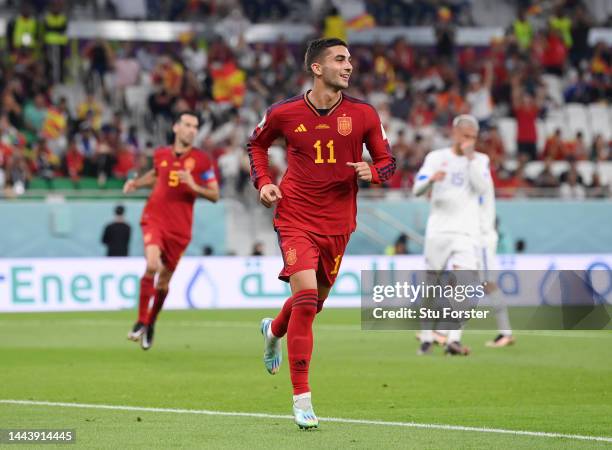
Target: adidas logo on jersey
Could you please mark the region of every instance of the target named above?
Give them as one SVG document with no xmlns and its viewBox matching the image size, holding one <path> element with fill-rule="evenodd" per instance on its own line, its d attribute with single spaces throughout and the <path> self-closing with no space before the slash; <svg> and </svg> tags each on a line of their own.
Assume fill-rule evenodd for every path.
<svg viewBox="0 0 612 450">
<path fill-rule="evenodd" d="M 301 124 L 293 131 L 296 132 L 307 132 L 307 131 L 306 127 L 302 124 Z"/>
</svg>

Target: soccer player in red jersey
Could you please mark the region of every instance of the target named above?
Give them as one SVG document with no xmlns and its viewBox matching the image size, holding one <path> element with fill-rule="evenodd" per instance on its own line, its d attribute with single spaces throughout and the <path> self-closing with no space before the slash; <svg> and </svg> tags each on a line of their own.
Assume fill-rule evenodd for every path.
<svg viewBox="0 0 612 450">
<path fill-rule="evenodd" d="M 198 130 L 199 120 L 194 112 L 184 112 L 179 114 L 173 128 L 175 138 L 173 146 L 159 147 L 154 154 L 154 168 L 140 177 L 126 181 L 123 191 L 127 193 L 143 187 L 155 186 L 144 208 L 140 222 L 145 246 L 146 270 L 140 282 L 138 318 L 127 338 L 136 341 L 140 339 L 142 349 L 147 350 L 152 346 L 155 322 L 168 293 L 169 283 L 180 259 L 191 239 L 193 211 L 194 201 L 200 196 L 214 203 L 219 199 L 219 188 L 211 161 L 205 153 L 191 146 Z M 150 308 L 151 297 L 155 298 Z"/>
<path fill-rule="evenodd" d="M 316 314 L 320 312 L 336 278 L 349 237 L 356 227 L 356 196 L 359 182 L 382 183 L 395 172 L 395 163 L 383 128 L 376 110 L 365 102 L 345 95 L 341 92 L 348 87 L 352 69 L 350 53 L 344 41 L 333 38 L 311 41 L 305 55 L 305 68 L 314 78 L 313 89 L 304 94 L 285 100 L 270 107 L 250 138 L 248 145 L 252 179 L 260 195 L 260 200 L 267 208 L 276 205 L 274 222 L 284 262 L 279 278 L 290 283 L 292 294 L 275 319 L 262 319 L 261 330 L 265 340 L 264 363 L 269 373 L 274 374 L 278 372 L 282 357 L 281 338 L 286 334 L 291 379 L 293 386 L 293 408 L 295 420 L 300 428 L 318 427 L 318 420 L 313 411 L 308 376 L 313 343 L 312 324 Z M 268 148 L 277 138 L 285 138 L 288 167 L 279 187 L 272 182 L 268 164 Z M 374 164 L 362 161 L 363 143 L 369 151 Z"/>
</svg>

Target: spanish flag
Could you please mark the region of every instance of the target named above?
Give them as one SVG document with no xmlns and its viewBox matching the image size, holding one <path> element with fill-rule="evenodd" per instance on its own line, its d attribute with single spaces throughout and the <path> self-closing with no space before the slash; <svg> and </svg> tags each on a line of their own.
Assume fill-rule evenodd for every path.
<svg viewBox="0 0 612 450">
<path fill-rule="evenodd" d="M 225 101 L 230 102 L 236 106 L 241 106 L 243 101 L 246 90 L 246 83 L 245 85 L 246 76 L 245 72 L 237 68 L 235 63 L 232 61 L 223 64 L 217 67 L 212 68 L 211 73 L 213 80 L 212 94 L 215 101 L 223 102 Z"/>
<path fill-rule="evenodd" d="M 66 128 L 66 117 L 57 109 L 52 107 L 48 109 L 45 121 L 44 121 L 42 129 L 42 136 L 47 139 L 53 140 L 61 136 L 65 132 Z"/>
<path fill-rule="evenodd" d="M 357 31 L 365 29 L 373 28 L 376 24 L 373 16 L 367 13 L 363 13 L 347 21 L 347 28 L 351 30 Z"/>
</svg>

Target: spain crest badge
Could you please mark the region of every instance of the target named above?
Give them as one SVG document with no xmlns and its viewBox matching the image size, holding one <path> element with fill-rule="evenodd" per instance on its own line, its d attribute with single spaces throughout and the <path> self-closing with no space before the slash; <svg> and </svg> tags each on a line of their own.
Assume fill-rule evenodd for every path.
<svg viewBox="0 0 612 450">
<path fill-rule="evenodd" d="M 297 256 L 296 249 L 294 248 L 289 248 L 286 253 L 286 264 L 290 266 L 294 265 L 297 261 Z"/>
<path fill-rule="evenodd" d="M 189 158 L 185 160 L 184 166 L 185 170 L 190 171 L 191 171 L 194 169 L 195 165 L 195 161 L 193 158 Z"/>
<path fill-rule="evenodd" d="M 342 117 L 338 117 L 337 121 L 338 125 L 337 130 L 340 135 L 344 136 L 348 136 L 352 131 L 352 117 L 343 116 Z"/>
</svg>

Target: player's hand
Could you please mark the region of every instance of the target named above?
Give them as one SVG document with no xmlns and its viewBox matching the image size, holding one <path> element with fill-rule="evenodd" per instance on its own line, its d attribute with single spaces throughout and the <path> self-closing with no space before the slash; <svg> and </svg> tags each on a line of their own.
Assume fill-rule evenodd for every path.
<svg viewBox="0 0 612 450">
<path fill-rule="evenodd" d="M 354 168 L 359 180 L 368 182 L 372 182 L 372 175 L 370 165 L 366 162 L 356 162 L 358 163 L 351 162 L 347 162 L 346 165 Z"/>
<path fill-rule="evenodd" d="M 187 184 L 190 188 L 195 190 L 197 186 L 190 171 L 180 170 L 182 171 L 178 171 L 178 174 L 180 182 Z"/>
<path fill-rule="evenodd" d="M 474 158 L 474 153 L 475 151 L 474 146 L 474 142 L 470 141 L 467 141 L 462 144 L 461 145 L 460 147 L 464 155 L 470 160 Z"/>
<path fill-rule="evenodd" d="M 123 193 L 126 194 L 134 191 L 137 189 L 136 184 L 134 179 L 130 179 L 126 181 L 123 187 Z"/>
<path fill-rule="evenodd" d="M 430 177 L 431 182 L 437 182 L 441 181 L 445 178 L 446 174 L 446 172 L 441 170 L 436 172 Z"/>
<path fill-rule="evenodd" d="M 273 184 L 267 184 L 260 188 L 260 201 L 265 207 L 269 208 L 276 203 L 283 197 L 279 188 L 279 187 Z"/>
</svg>

